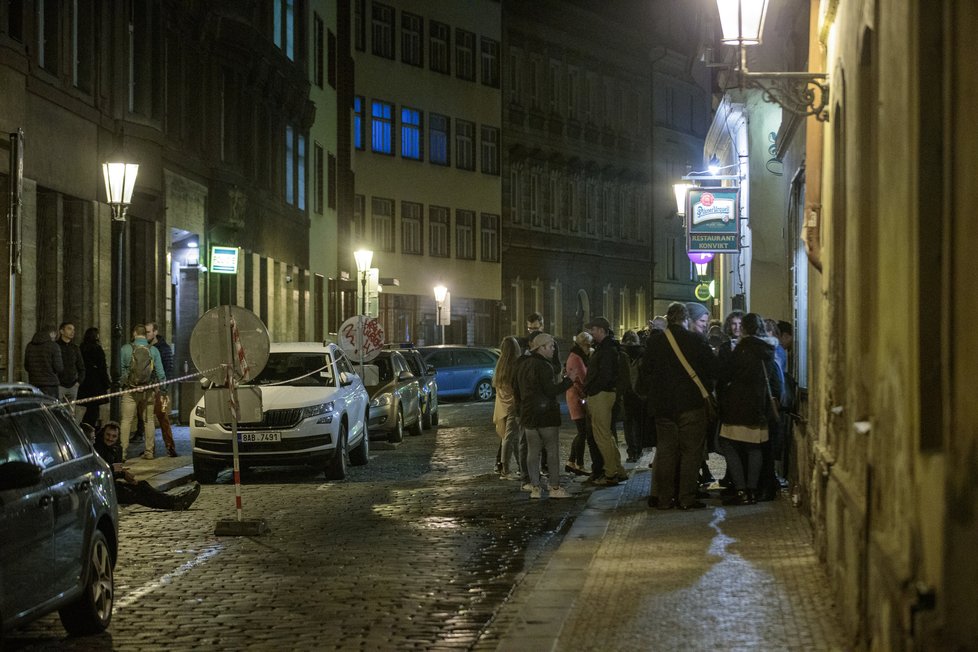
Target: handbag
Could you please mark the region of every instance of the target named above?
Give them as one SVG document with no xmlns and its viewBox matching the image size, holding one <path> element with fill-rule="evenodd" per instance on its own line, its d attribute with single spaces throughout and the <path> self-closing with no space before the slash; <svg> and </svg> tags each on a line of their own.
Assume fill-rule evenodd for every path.
<svg viewBox="0 0 978 652">
<path fill-rule="evenodd" d="M 781 415 L 778 403 L 774 398 L 771 392 L 770 387 L 769 378 L 763 361 L 761 361 L 762 369 L 764 373 L 765 383 L 765 392 L 767 399 L 766 403 L 767 403 L 766 415 L 770 421 L 780 422 Z"/>
<path fill-rule="evenodd" d="M 716 397 L 707 390 L 680 349 L 672 334 L 667 328 L 664 332 L 677 357 L 698 388 L 704 401 L 704 409 L 708 421 L 716 421 L 718 416 Z"/>
</svg>

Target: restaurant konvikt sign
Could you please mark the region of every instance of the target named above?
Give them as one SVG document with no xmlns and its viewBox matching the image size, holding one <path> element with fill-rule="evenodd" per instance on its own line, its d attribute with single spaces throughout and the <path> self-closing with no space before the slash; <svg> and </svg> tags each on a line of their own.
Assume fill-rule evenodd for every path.
<svg viewBox="0 0 978 652">
<path fill-rule="evenodd" d="M 739 188 L 707 188 L 695 187 L 688 190 L 686 207 L 687 225 L 687 251 L 695 252 L 735 253 L 739 251 Z"/>
</svg>

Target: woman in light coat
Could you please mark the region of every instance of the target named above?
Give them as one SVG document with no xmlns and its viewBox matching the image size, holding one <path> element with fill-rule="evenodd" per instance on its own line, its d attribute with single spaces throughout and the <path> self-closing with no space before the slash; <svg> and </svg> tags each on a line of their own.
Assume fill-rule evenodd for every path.
<svg viewBox="0 0 978 652">
<path fill-rule="evenodd" d="M 493 385 L 495 389 L 495 401 L 493 415 L 493 420 L 500 442 L 497 452 L 497 463 L 496 467 L 501 479 L 519 480 L 522 476 L 521 471 L 518 467 L 519 461 L 518 449 L 519 437 L 519 424 L 513 389 L 517 364 L 522 352 L 519 342 L 514 336 L 508 336 L 503 339 L 500 345 L 501 354 L 497 362 L 493 377 Z M 514 473 L 510 466 L 512 458 L 516 459 L 517 468 Z"/>
<path fill-rule="evenodd" d="M 587 475 L 584 465 L 584 451 L 590 429 L 586 407 L 586 394 L 584 390 L 584 382 L 587 372 L 586 362 L 591 350 L 593 339 L 589 332 L 583 331 L 575 337 L 575 343 L 570 352 L 565 364 L 566 376 L 573 381 L 573 385 L 566 391 L 565 397 L 569 414 L 577 429 L 577 433 L 571 445 L 569 460 L 565 466 L 565 471 L 578 475 Z"/>
</svg>

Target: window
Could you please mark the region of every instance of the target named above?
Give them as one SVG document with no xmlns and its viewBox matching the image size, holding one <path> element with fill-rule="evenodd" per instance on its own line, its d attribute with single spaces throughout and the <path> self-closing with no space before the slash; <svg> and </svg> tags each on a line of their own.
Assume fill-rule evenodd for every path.
<svg viewBox="0 0 978 652">
<path fill-rule="evenodd" d="M 390 199 L 374 197 L 372 200 L 372 237 L 375 248 L 381 251 L 390 252 L 394 252 L 393 227 L 393 213 L 394 201 Z"/>
<path fill-rule="evenodd" d="M 513 224 L 521 224 L 523 217 L 520 208 L 520 199 L 522 190 L 522 180 L 520 170 L 515 166 L 511 168 L 510 181 L 510 218 Z"/>
<path fill-rule="evenodd" d="M 557 61 L 551 60 L 549 70 L 549 109 L 551 113 L 560 113 L 563 107 L 560 98 L 561 91 L 560 87 L 561 71 L 561 64 Z"/>
<path fill-rule="evenodd" d="M 449 56 L 450 40 L 450 26 L 433 20 L 430 23 L 430 69 L 438 73 L 450 74 L 450 60 Z"/>
<path fill-rule="evenodd" d="M 456 29 L 456 77 L 471 81 L 475 81 L 475 34 L 466 30 Z"/>
<path fill-rule="evenodd" d="M 326 179 L 325 169 L 324 150 L 321 144 L 314 142 L 314 164 L 315 174 L 314 178 L 315 190 L 313 211 L 317 214 L 323 214 L 324 210 L 324 198 L 325 200 L 324 186 Z"/>
<path fill-rule="evenodd" d="M 337 209 L 337 157 L 333 154 L 328 152 L 327 183 L 327 204 L 330 209 Z"/>
<path fill-rule="evenodd" d="M 354 45 L 357 50 L 361 51 L 365 51 L 365 0 L 354 0 Z"/>
<path fill-rule="evenodd" d="M 402 53 L 401 51 L 402 62 L 419 67 L 423 66 L 423 19 L 419 16 L 406 12 L 402 12 L 401 17 L 401 37 Z"/>
<path fill-rule="evenodd" d="M 482 213 L 481 218 L 481 259 L 486 262 L 499 262 L 499 216 L 494 214 Z"/>
<path fill-rule="evenodd" d="M 317 87 L 323 88 L 325 79 L 324 70 L 325 48 L 325 28 L 323 20 L 318 14 L 314 13 L 313 20 L 314 55 L 313 64 L 313 81 Z"/>
<path fill-rule="evenodd" d="M 394 11 L 392 7 L 376 2 L 372 2 L 372 54 L 394 60 Z"/>
<path fill-rule="evenodd" d="M 475 170 L 474 153 L 474 123 L 460 120 L 456 120 L 456 167 L 460 169 L 471 170 Z"/>
<path fill-rule="evenodd" d="M 72 13 L 72 59 L 73 69 L 72 80 L 75 87 L 87 93 L 92 91 L 92 78 L 94 55 L 94 34 L 93 3 L 87 0 L 74 0 L 74 5 Z M 17 11 L 14 7 L 17 3 L 12 3 L 7 11 Z"/>
<path fill-rule="evenodd" d="M 361 96 L 354 96 L 354 118 L 353 122 L 354 130 L 354 144 L 356 149 L 360 150 L 364 150 L 364 98 Z"/>
<path fill-rule="evenodd" d="M 419 255 L 423 254 L 422 233 L 422 222 L 423 208 L 422 204 L 412 202 L 402 201 L 401 223 L 402 243 L 402 252 L 406 254 L 412 254 Z"/>
<path fill-rule="evenodd" d="M 429 159 L 431 163 L 448 166 L 450 163 L 450 153 L 449 138 L 450 120 L 448 117 L 436 114 L 429 114 Z"/>
<path fill-rule="evenodd" d="M 330 87 L 335 89 L 337 84 L 337 37 L 331 30 L 327 30 L 327 80 Z"/>
<path fill-rule="evenodd" d="M 422 160 L 422 141 L 421 136 L 422 130 L 421 113 L 419 110 L 406 107 L 402 107 L 401 112 L 401 131 L 402 135 L 401 140 L 401 157 L 417 160 Z"/>
<path fill-rule="evenodd" d="M 287 125 L 285 132 L 285 202 L 296 207 L 300 210 L 305 210 L 305 136 L 297 131 L 292 125 Z"/>
<path fill-rule="evenodd" d="M 128 38 L 129 59 L 128 64 L 129 81 L 128 98 L 130 111 L 152 119 L 160 118 L 163 111 L 163 91 L 165 84 L 163 77 L 163 55 L 164 49 L 161 7 L 159 1 L 145 1 L 132 4 Z M 38 5 L 38 9 L 55 4 L 53 0 Z"/>
<path fill-rule="evenodd" d="M 499 55 L 499 42 L 482 36 L 481 43 L 481 84 L 495 88 L 499 88 L 500 84 Z"/>
<path fill-rule="evenodd" d="M 522 54 L 517 49 L 512 49 L 510 56 L 510 80 L 509 84 L 510 90 L 510 102 L 514 104 L 521 105 L 523 101 L 522 93 L 523 85 L 523 65 Z"/>
<path fill-rule="evenodd" d="M 18 415 L 16 422 L 17 428 L 23 433 L 28 433 L 28 445 L 33 462 L 43 469 L 50 468 L 65 461 L 64 451 L 50 424 L 41 410 L 37 412 L 28 412 Z"/>
<path fill-rule="evenodd" d="M 37 49 L 38 63 L 41 68 L 56 75 L 59 71 L 59 47 L 61 43 L 59 37 L 59 27 L 61 12 L 61 0 L 36 0 L 36 15 Z"/>
<path fill-rule="evenodd" d="M 6 18 L 6 24 L 0 27 L 5 27 L 6 34 L 11 38 L 19 42 L 23 42 L 24 27 L 24 21 L 23 16 L 24 10 L 23 1 L 11 1 L 6 3 L 0 3 L 0 18 Z M 6 7 L 6 16 L 3 15 L 3 7 Z"/>
<path fill-rule="evenodd" d="M 458 209 L 456 213 L 456 257 L 460 259 L 475 259 L 474 246 L 474 239 L 475 233 L 474 229 L 475 213 L 472 211 Z"/>
<path fill-rule="evenodd" d="M 500 175 L 499 162 L 499 129 L 491 126 L 481 125 L 481 171 L 486 174 L 496 175 Z"/>
<path fill-rule="evenodd" d="M 434 257 L 447 257 L 450 255 L 449 238 L 449 209 L 444 207 L 429 206 L 429 225 L 430 229 L 429 240 L 430 243 L 429 254 Z"/>
<path fill-rule="evenodd" d="M 287 125 L 285 135 L 285 202 L 291 205 L 295 202 L 294 187 L 294 161 L 295 157 L 294 138 L 294 129 L 291 125 Z"/>
<path fill-rule="evenodd" d="M 290 60 L 295 60 L 295 0 L 274 0 L 274 9 L 273 26 L 274 30 L 273 39 L 275 46 L 281 49 Z"/>
<path fill-rule="evenodd" d="M 393 155 L 392 138 L 392 119 L 393 105 L 389 103 L 377 100 L 372 101 L 372 109 L 371 113 L 372 119 L 372 151 L 379 153 Z"/>
<path fill-rule="evenodd" d="M 353 222 L 351 228 L 351 234 L 353 242 L 363 242 L 365 238 L 364 218 L 365 214 L 365 195 L 356 194 L 354 197 L 353 210 Z"/>
</svg>

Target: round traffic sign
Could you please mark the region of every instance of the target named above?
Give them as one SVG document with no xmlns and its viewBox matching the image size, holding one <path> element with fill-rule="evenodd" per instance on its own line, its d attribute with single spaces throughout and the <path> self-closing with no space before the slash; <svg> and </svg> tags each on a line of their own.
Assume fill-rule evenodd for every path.
<svg viewBox="0 0 978 652">
<path fill-rule="evenodd" d="M 375 358 L 382 349 L 384 344 L 384 332 L 380 323 L 377 319 L 362 315 L 356 315 L 346 320 L 340 327 L 338 334 L 338 344 L 346 356 L 355 363 L 368 362 Z"/>
<path fill-rule="evenodd" d="M 270 341 L 267 328 L 257 315 L 243 307 L 226 305 L 212 308 L 199 318 L 191 334 L 190 345 L 191 358 L 196 368 L 212 383 L 223 385 L 226 381 L 226 370 L 230 364 L 236 382 L 243 382 L 256 377 L 264 368 L 269 357 Z"/>
</svg>

